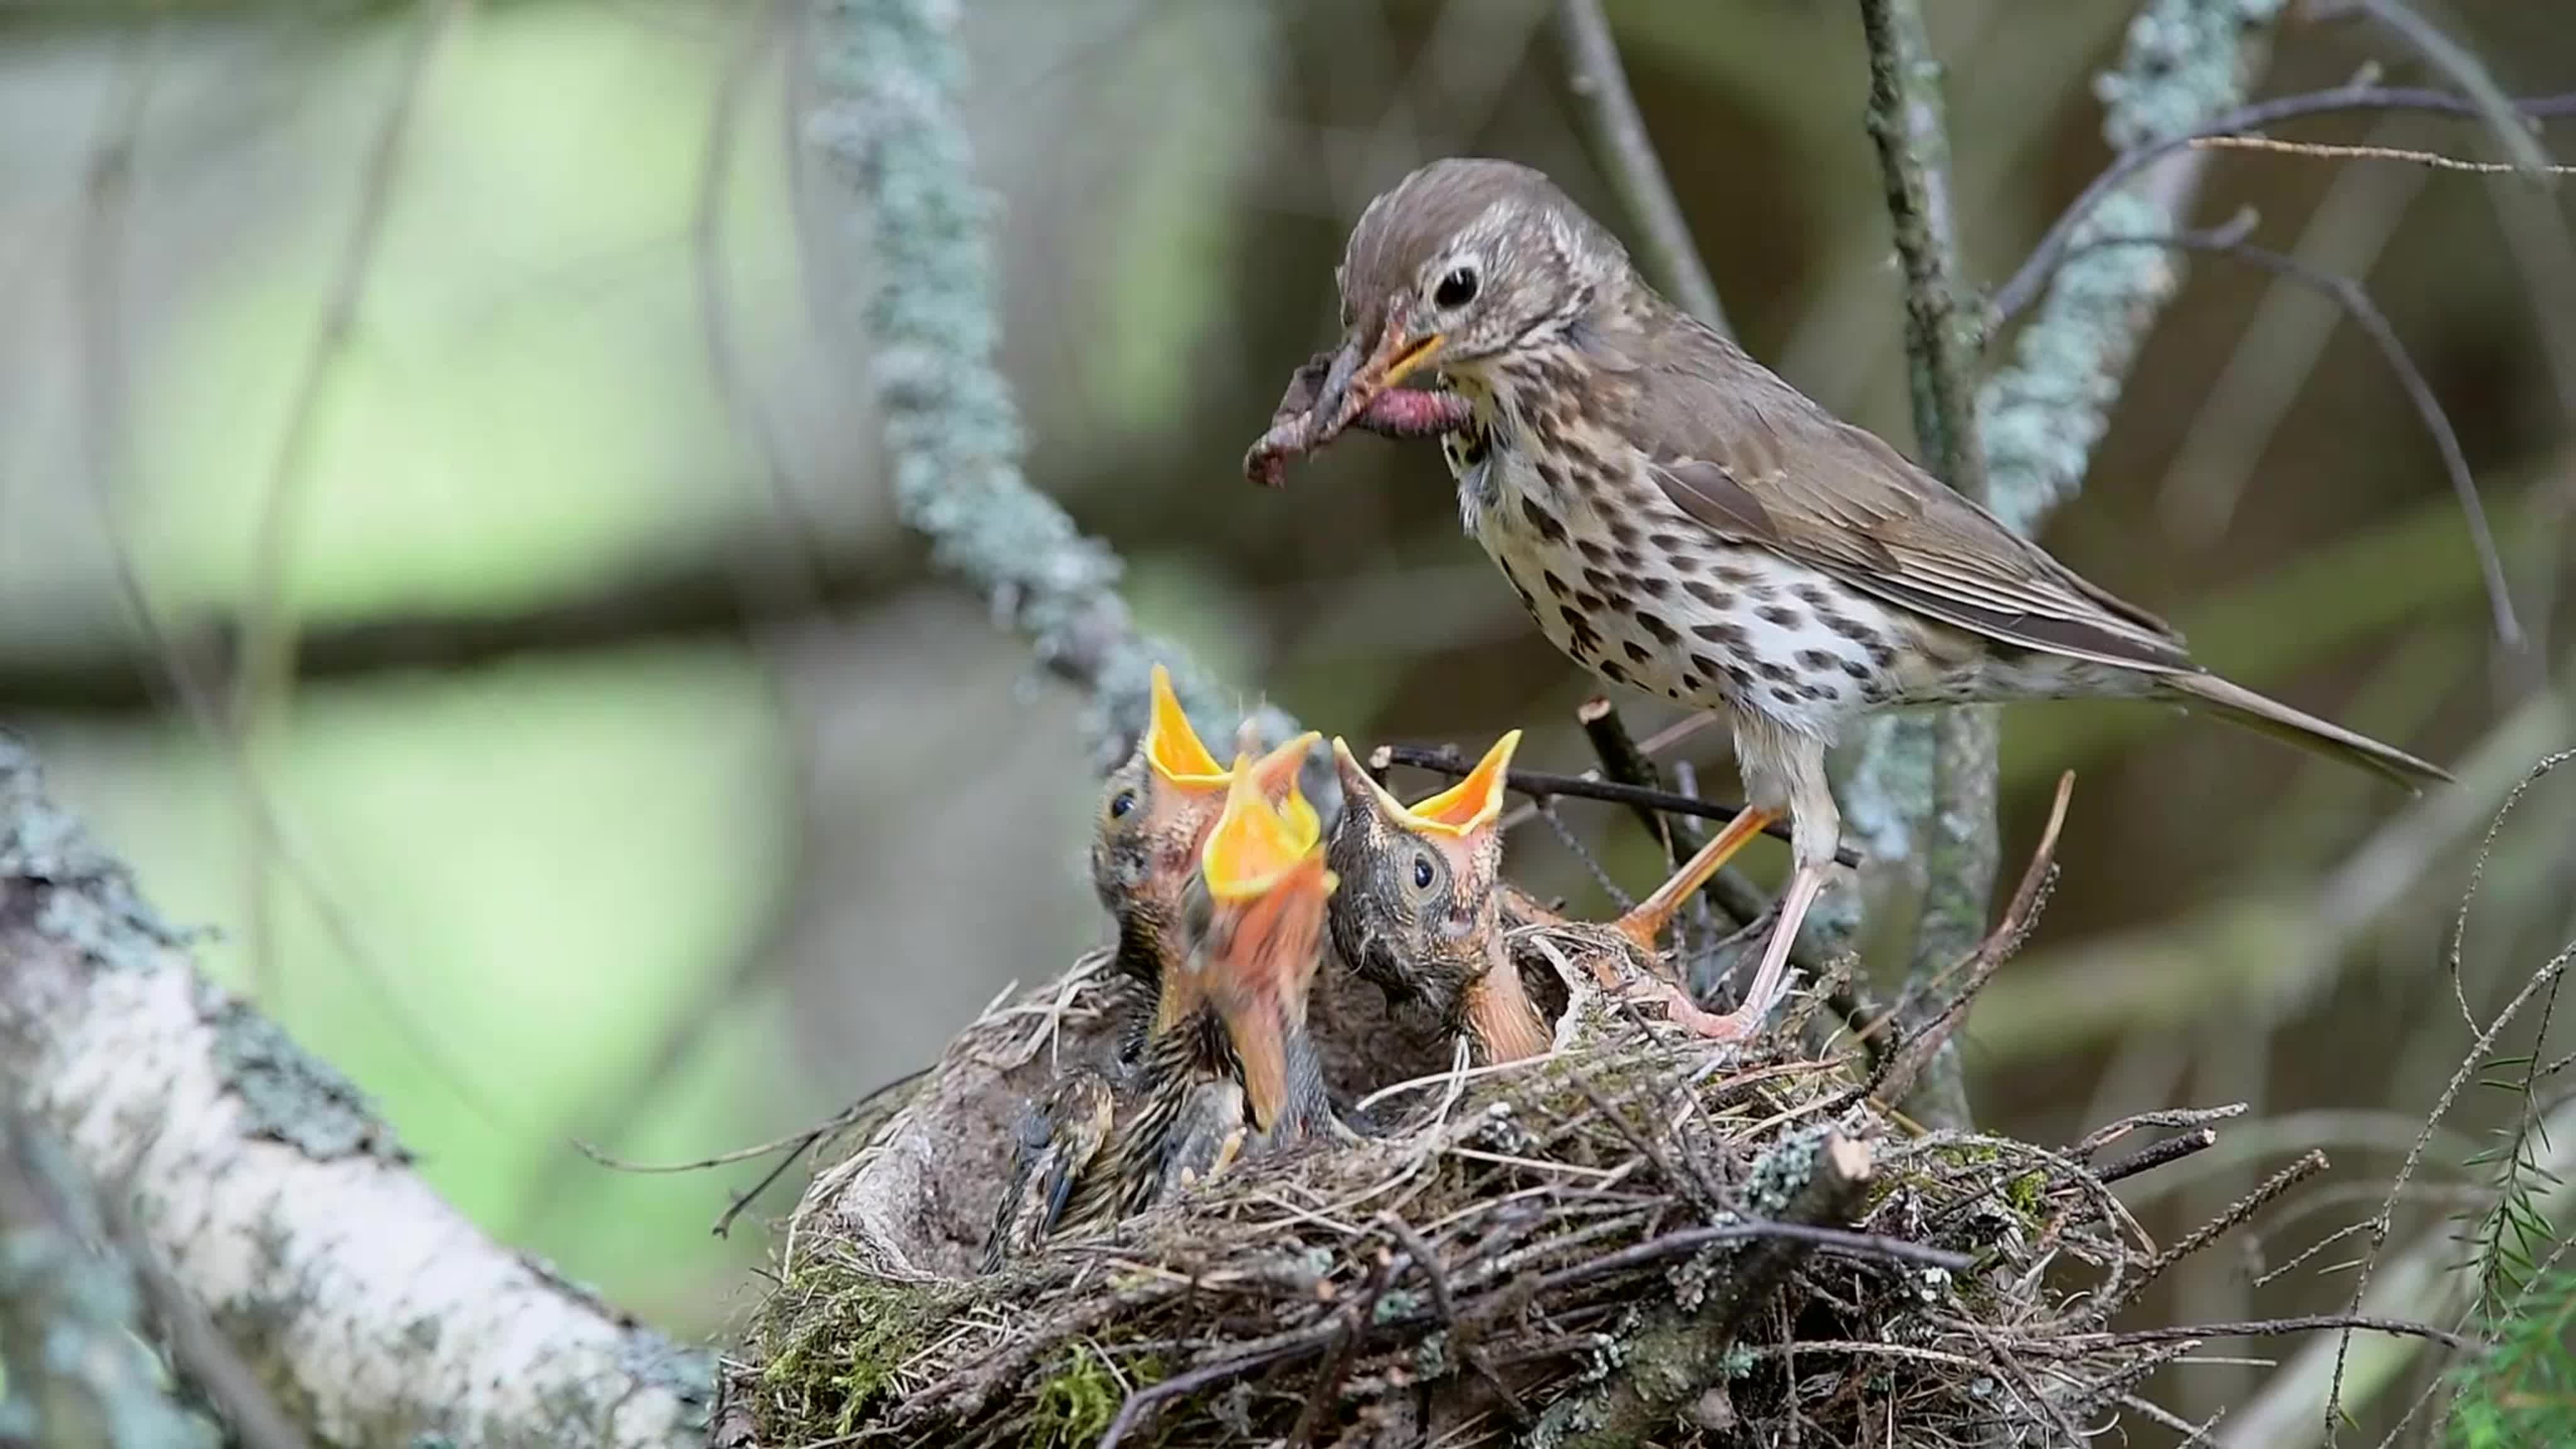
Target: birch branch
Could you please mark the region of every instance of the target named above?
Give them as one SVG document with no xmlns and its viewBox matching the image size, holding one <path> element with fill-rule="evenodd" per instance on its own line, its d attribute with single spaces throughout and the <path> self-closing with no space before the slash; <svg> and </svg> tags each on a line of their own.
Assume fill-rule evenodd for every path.
<svg viewBox="0 0 2576 1449">
<path fill-rule="evenodd" d="M 185 941 L 138 896 L 127 873 L 44 796 L 36 767 L 17 740 L 0 733 L 0 1055 L 22 1073 L 25 1113 L 61 1141 L 74 1169 L 102 1189 L 132 1196 L 125 1216 L 133 1239 L 200 1306 L 276 1402 L 290 1406 L 315 1443 L 357 1449 L 425 1442 L 579 1444 L 652 1449 L 704 1441 L 713 1361 L 660 1337 L 545 1267 L 489 1241 L 412 1172 L 407 1154 L 352 1085 L 194 969 Z"/>
</svg>

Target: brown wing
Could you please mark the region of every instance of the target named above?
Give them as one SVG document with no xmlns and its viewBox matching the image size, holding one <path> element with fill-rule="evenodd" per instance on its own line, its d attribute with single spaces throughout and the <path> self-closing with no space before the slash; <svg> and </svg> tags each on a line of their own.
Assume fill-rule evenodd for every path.
<svg viewBox="0 0 2576 1449">
<path fill-rule="evenodd" d="M 1632 353 L 1621 380 L 1635 388 L 1635 433 L 1650 455 L 1649 471 L 1672 504 L 1726 538 L 1762 545 L 1889 603 L 2021 648 L 2164 672 L 2194 670 L 2178 633 L 2160 619 L 2094 586 L 1920 469 L 1878 437 L 1837 419 L 1717 335 L 1694 326 L 1665 330 L 1650 355 Z"/>
</svg>

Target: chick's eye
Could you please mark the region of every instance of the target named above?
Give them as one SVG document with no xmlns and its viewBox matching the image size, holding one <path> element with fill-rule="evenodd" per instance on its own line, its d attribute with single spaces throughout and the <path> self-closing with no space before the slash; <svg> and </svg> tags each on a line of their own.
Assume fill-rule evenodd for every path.
<svg viewBox="0 0 2576 1449">
<path fill-rule="evenodd" d="M 1416 888 L 1427 890 L 1433 883 L 1435 872 L 1434 867 L 1428 856 L 1417 856 L 1413 865 L 1413 881 Z"/>
<path fill-rule="evenodd" d="M 1131 812 L 1135 804 L 1135 794 L 1131 791 L 1120 791 L 1109 801 L 1108 812 L 1112 818 L 1122 818 Z"/>
<path fill-rule="evenodd" d="M 1440 308 L 1453 309 L 1462 306 L 1474 299 L 1478 289 L 1478 278 L 1473 268 L 1461 267 L 1452 270 L 1443 277 L 1435 290 L 1434 301 Z"/>
</svg>

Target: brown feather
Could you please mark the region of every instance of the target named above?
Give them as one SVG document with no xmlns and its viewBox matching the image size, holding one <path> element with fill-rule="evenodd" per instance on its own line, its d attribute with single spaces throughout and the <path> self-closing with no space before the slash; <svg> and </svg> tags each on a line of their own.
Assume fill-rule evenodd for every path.
<svg viewBox="0 0 2576 1449">
<path fill-rule="evenodd" d="M 1612 374 L 1631 392 L 1635 410 L 1628 435 L 1649 455 L 1649 472 L 1673 505 L 1727 539 L 1760 545 L 1894 605 L 2014 646 L 2158 672 L 2191 669 L 2180 635 L 2162 620 L 2091 584 L 2009 529 L 1988 511 L 1944 486 L 1875 435 L 1836 419 L 1723 338 L 1643 292 L 1638 304 L 1654 312 L 1631 329 L 1603 330 L 1595 346 L 1628 345 L 1631 364 Z"/>
<path fill-rule="evenodd" d="M 2287 706 L 2203 670 L 2164 679 L 2165 688 L 2184 702 L 2286 742 L 2366 768 L 2418 794 L 2423 782 L 2453 783 L 2454 777 L 2444 770 L 2403 751 Z"/>
</svg>

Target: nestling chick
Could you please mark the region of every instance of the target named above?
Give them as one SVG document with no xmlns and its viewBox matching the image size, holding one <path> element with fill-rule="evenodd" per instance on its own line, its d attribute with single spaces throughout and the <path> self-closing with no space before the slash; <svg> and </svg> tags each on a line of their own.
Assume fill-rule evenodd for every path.
<svg viewBox="0 0 2576 1449">
<path fill-rule="evenodd" d="M 984 1272 L 995 1272 L 1004 1262 L 1032 1251 L 1057 1227 L 1078 1181 L 1093 1163 L 1114 1122 L 1114 1096 L 1108 1080 L 1098 1071 L 1079 1068 L 1067 1075 L 1043 1104 L 1030 1104 L 1017 1125 L 1013 1167 L 1003 1191 L 983 1265 Z"/>
<path fill-rule="evenodd" d="M 1521 733 L 1504 734 L 1466 778 L 1409 808 L 1387 792 L 1364 771 L 1342 739 L 1333 742 L 1344 801 L 1328 850 L 1331 865 L 1344 882 L 1329 911 L 1334 943 L 1343 961 L 1394 1000 L 1421 999 L 1451 1033 L 1465 1032 L 1484 1061 L 1516 1060 L 1547 1051 L 1551 1034 L 1506 950 L 1503 923 L 1506 896 L 1516 893 L 1499 880 L 1503 841 L 1498 827 L 1506 772 Z"/>
<path fill-rule="evenodd" d="M 1094 890 L 1118 923 L 1117 964 L 1124 977 L 1151 992 L 1184 946 L 1178 935 L 1182 894 L 1199 869 L 1199 853 L 1224 804 L 1231 777 L 1201 741 L 1176 696 L 1168 671 L 1159 663 L 1152 668 L 1150 724 L 1132 756 L 1105 780 L 1090 856 Z M 1251 763 L 1252 774 L 1265 797 L 1300 822 L 1314 823 L 1314 810 L 1296 788 L 1307 750 L 1321 735 L 1308 731 Z M 1139 1010 L 1132 1023 L 1140 1034 L 1148 1018 Z"/>
<path fill-rule="evenodd" d="M 1345 802 L 1331 845 L 1331 862 L 1350 884 L 1335 897 L 1332 917 L 1335 945 L 1353 970 L 1394 997 L 1419 997 L 1469 1038 L 1487 1061 L 1510 1061 L 1547 1051 L 1553 1039 L 1531 988 L 1557 979 L 1544 953 L 1515 953 L 1511 943 L 1536 927 L 1604 993 L 1663 1006 L 1669 1019 L 1703 1035 L 1729 1040 L 1749 1034 L 1772 1003 L 1769 996 L 1722 1017 L 1693 1003 L 1654 944 L 1672 915 L 1715 870 L 1716 852 L 1704 852 L 1617 920 L 1600 924 L 1571 921 L 1501 878 L 1500 811 L 1516 731 L 1504 736 L 1466 777 L 1448 789 L 1407 808 L 1373 781 L 1339 738 L 1334 746 Z"/>
<path fill-rule="evenodd" d="M 1335 1127 L 1319 1067 L 1305 1029 L 1306 999 L 1321 959 L 1326 904 L 1336 884 L 1325 864 L 1315 812 L 1275 808 L 1266 797 L 1250 755 L 1235 762 L 1222 814 L 1208 833 L 1180 910 L 1186 947 L 1162 974 L 1135 1101 L 1113 1128 L 1106 1149 L 1077 1183 L 1061 1218 L 1067 1226 L 1116 1220 L 1163 1201 L 1177 1188 L 1221 1174 L 1255 1132 L 1262 1148 L 1285 1145 Z"/>
<path fill-rule="evenodd" d="M 1106 782 L 1091 851 L 1095 888 L 1117 922 L 1121 992 L 1113 992 L 1109 1009 L 1118 1016 L 1120 1080 L 1145 1071 L 1149 1048 L 1171 1024 L 1189 1016 L 1200 989 L 1182 974 L 1192 948 L 1185 901 L 1202 893 L 1202 854 L 1232 788 L 1241 783 L 1293 831 L 1320 834 L 1316 813 L 1297 788 L 1298 771 L 1316 734 L 1308 733 L 1230 771 L 1217 766 L 1180 707 L 1164 667 L 1153 669 L 1150 725 L 1134 755 Z M 1082 1185 L 1083 1212 L 1094 1215 L 1109 1204 L 1099 1181 L 1114 1170 L 1097 1162 L 1118 1111 L 1117 1091 L 1103 1072 L 1077 1067 L 1043 1102 L 1029 1106 L 1018 1128 L 1018 1144 L 987 1251 L 986 1272 L 1033 1248 L 1064 1223 Z M 1221 1167 L 1241 1140 L 1241 1087 L 1229 1076 L 1188 1087 L 1158 1106 L 1150 1099 L 1152 1081 L 1138 1083 L 1130 1111 L 1162 1112 L 1172 1119 L 1154 1130 L 1172 1163 L 1205 1175 Z M 1134 1186 L 1149 1199 L 1160 1197 L 1163 1173 Z"/>
</svg>

